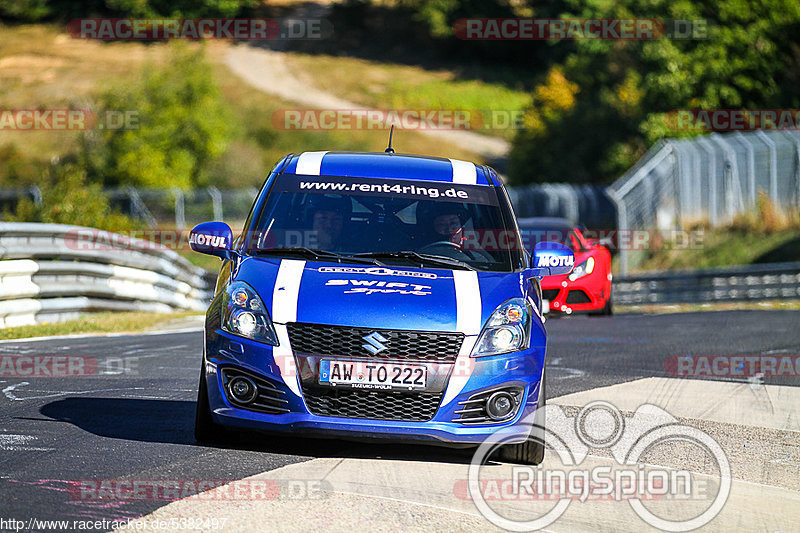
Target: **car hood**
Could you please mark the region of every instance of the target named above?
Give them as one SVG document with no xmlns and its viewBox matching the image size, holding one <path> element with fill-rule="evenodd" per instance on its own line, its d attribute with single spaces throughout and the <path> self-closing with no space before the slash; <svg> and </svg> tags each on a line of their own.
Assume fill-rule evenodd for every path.
<svg viewBox="0 0 800 533">
<path fill-rule="evenodd" d="M 522 273 L 485 273 L 461 270 L 437 269 L 423 269 L 405 266 L 385 266 L 357 265 L 287 259 L 246 257 L 240 263 L 233 277 L 249 284 L 258 292 L 275 323 L 302 322 L 359 327 L 431 331 L 459 331 L 469 335 L 478 333 L 495 308 L 509 298 L 524 296 Z"/>
</svg>

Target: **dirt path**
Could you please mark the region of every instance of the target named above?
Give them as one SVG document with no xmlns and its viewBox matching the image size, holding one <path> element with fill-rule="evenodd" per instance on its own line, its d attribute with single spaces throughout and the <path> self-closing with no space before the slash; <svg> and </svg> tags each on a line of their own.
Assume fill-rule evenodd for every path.
<svg viewBox="0 0 800 533">
<path fill-rule="evenodd" d="M 262 91 L 298 105 L 316 108 L 342 110 L 365 109 L 364 106 L 345 100 L 311 86 L 307 81 L 301 81 L 291 70 L 287 64 L 286 55 L 278 49 L 270 49 L 242 44 L 231 47 L 224 59 L 226 65 L 245 82 Z M 420 132 L 433 138 L 448 142 L 479 155 L 489 160 L 504 159 L 510 150 L 510 143 L 503 139 L 494 138 L 468 131 L 458 130 L 431 130 L 419 129 Z"/>
</svg>

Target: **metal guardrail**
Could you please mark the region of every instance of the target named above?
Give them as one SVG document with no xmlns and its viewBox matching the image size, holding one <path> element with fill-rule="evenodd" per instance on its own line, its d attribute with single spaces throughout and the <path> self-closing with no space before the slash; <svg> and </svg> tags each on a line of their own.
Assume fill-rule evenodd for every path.
<svg viewBox="0 0 800 533">
<path fill-rule="evenodd" d="M 614 279 L 613 292 L 613 304 L 618 305 L 638 305 L 684 303 L 698 303 L 786 299 L 800 299 L 800 262 L 768 264 L 662 272 L 644 272 L 629 276 Z"/>
<path fill-rule="evenodd" d="M 82 313 L 94 311 L 142 311 L 205 310 L 213 289 L 213 282 L 206 271 L 192 265 L 174 251 L 153 246 L 150 242 L 82 227 L 56 224 L 16 223 L 0 223 L 0 328 L 73 318 Z"/>
</svg>

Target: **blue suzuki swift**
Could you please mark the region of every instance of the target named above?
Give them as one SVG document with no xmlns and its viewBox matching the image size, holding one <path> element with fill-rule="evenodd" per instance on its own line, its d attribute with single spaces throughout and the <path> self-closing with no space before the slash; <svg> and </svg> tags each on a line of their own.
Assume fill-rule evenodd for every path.
<svg viewBox="0 0 800 533">
<path fill-rule="evenodd" d="M 493 169 L 458 160 L 390 153 L 310 152 L 285 156 L 273 169 L 256 199 L 241 234 L 234 238 L 227 224 L 212 221 L 193 228 L 189 240 L 193 250 L 223 258 L 214 296 L 205 321 L 205 344 L 194 431 L 198 442 L 217 440 L 226 428 L 242 428 L 322 437 L 416 441 L 455 446 L 475 446 L 500 428 L 520 429 L 518 441 L 502 448 L 507 460 L 536 464 L 542 460 L 543 445 L 530 424 L 545 401 L 544 380 L 546 336 L 541 315 L 540 277 L 569 273 L 574 261 L 571 250 L 557 243 L 539 243 L 531 256 L 524 252 L 509 198 Z"/>
</svg>

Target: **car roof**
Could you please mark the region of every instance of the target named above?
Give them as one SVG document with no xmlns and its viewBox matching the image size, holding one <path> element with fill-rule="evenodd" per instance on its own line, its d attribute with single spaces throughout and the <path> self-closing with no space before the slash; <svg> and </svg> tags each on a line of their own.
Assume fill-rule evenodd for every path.
<svg viewBox="0 0 800 533">
<path fill-rule="evenodd" d="M 521 229 L 534 228 L 542 228 L 555 229 L 567 231 L 575 228 L 577 226 L 567 219 L 555 217 L 530 217 L 528 218 L 522 218 L 518 219 L 518 224 Z"/>
<path fill-rule="evenodd" d="M 408 154 L 377 152 L 346 152 L 322 151 L 291 154 L 281 172 L 290 174 L 374 178 L 405 179 L 481 185 L 500 185 L 496 174 L 488 168 L 471 162 L 445 158 Z"/>
</svg>

